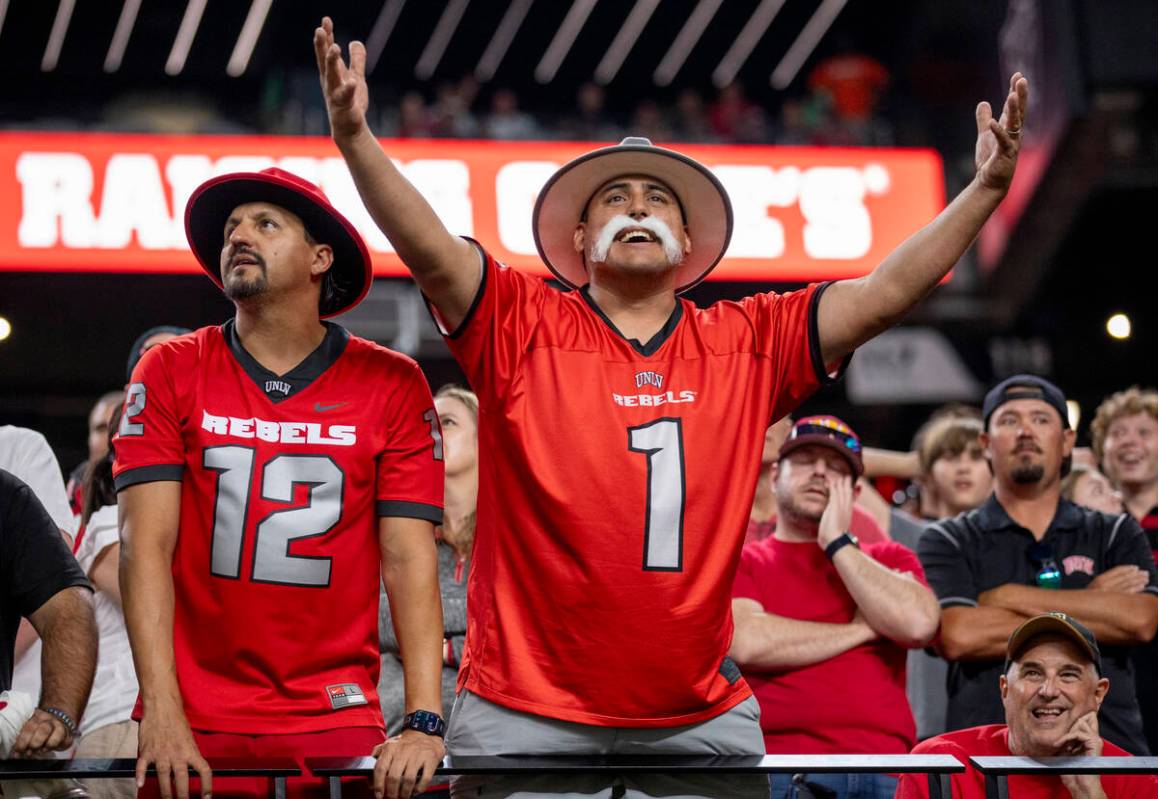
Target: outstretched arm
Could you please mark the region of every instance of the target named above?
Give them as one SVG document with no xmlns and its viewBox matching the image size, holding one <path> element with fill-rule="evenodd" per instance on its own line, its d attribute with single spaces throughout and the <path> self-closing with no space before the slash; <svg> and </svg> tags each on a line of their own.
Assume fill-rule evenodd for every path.
<svg viewBox="0 0 1158 799">
<path fill-rule="evenodd" d="M 362 43 L 355 41 L 349 44 L 349 65 L 343 61 L 340 46 L 334 41 L 332 20 L 326 16 L 314 33 L 314 48 L 333 138 L 346 162 L 362 200 L 375 222 L 388 238 L 420 288 L 436 307 L 447 329 L 454 330 L 464 319 L 481 282 L 481 260 L 474 248 L 465 240 L 450 233 L 421 194 L 398 170 L 373 136 L 366 119 L 368 93 L 365 77 L 366 52 Z"/>
<path fill-rule="evenodd" d="M 973 181 L 936 218 L 907 239 L 866 277 L 836 282 L 823 294 L 818 311 L 819 335 L 825 364 L 835 363 L 863 343 L 899 322 L 915 305 L 927 295 L 960 259 L 1008 190 L 1014 174 L 1028 97 L 1028 82 L 1019 72 L 1013 75 L 1000 119 L 994 119 L 988 102 L 979 103 L 976 114 L 978 133 L 976 152 L 977 173 Z"/>
</svg>

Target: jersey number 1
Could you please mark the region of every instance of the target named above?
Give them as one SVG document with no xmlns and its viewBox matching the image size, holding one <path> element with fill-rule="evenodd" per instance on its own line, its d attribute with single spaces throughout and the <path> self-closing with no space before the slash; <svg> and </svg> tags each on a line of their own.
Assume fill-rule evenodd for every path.
<svg viewBox="0 0 1158 799">
<path fill-rule="evenodd" d="M 288 553 L 292 541 L 325 535 L 337 524 L 341 516 L 344 474 L 331 458 L 319 455 L 276 455 L 265 464 L 262 472 L 261 491 L 263 499 L 284 503 L 293 502 L 296 485 L 308 486 L 308 505 L 272 511 L 255 525 L 251 577 L 252 581 L 297 586 L 326 587 L 330 582 L 331 562 L 329 557 L 299 556 Z M 249 504 L 255 453 L 252 448 L 240 446 L 206 447 L 203 457 L 204 468 L 218 472 L 211 554 L 211 573 L 219 578 L 240 579 L 246 517 Z"/>
<path fill-rule="evenodd" d="M 677 418 L 663 418 L 629 429 L 628 450 L 646 455 L 648 480 L 647 489 L 643 569 L 649 571 L 682 571 L 684 509 L 686 497 L 682 435 L 682 420 Z"/>
</svg>

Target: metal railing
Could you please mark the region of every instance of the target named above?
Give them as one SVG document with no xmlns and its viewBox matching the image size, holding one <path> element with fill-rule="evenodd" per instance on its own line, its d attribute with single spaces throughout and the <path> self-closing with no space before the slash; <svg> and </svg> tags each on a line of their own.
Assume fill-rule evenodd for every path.
<svg viewBox="0 0 1158 799">
<path fill-rule="evenodd" d="M 12 780 L 133 779 L 136 773 L 136 759 L 77 758 L 73 759 L 0 759 L 0 781 Z M 302 770 L 292 758 L 209 758 L 214 777 L 265 777 L 273 780 L 275 799 L 286 799 L 286 778 L 302 776 Z M 151 767 L 146 774 L 151 777 L 155 776 L 155 770 Z"/>
<path fill-rule="evenodd" d="M 1037 759 L 1019 756 L 995 756 L 985 757 L 975 756 L 969 758 L 970 764 L 985 776 L 987 799 L 1009 799 L 1008 777 L 1012 775 L 1058 776 L 1065 775 L 1096 775 L 1106 776 L 1158 774 L 1158 757 L 1124 757 L 1120 756 L 1086 757 L 1051 757 Z"/>
</svg>

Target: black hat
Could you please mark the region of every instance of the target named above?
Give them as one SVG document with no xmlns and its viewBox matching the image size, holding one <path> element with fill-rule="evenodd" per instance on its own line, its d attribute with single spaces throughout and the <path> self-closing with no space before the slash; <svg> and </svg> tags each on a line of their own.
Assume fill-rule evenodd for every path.
<svg viewBox="0 0 1158 799">
<path fill-rule="evenodd" d="M 193 332 L 188 328 L 170 325 L 160 325 L 148 329 L 138 336 L 130 350 L 127 366 L 127 381 L 131 381 L 133 371 L 144 353 L 142 349 L 147 340 L 155 335 L 167 333 L 178 336 Z"/>
<path fill-rule="evenodd" d="M 372 282 L 371 258 L 363 239 L 350 222 L 332 206 L 319 187 L 285 170 L 270 168 L 260 172 L 227 174 L 210 179 L 194 190 L 186 206 L 185 223 L 187 238 L 194 254 L 207 274 L 219 287 L 223 287 L 220 271 L 220 257 L 226 220 L 237 206 L 252 202 L 268 202 L 284 208 L 298 216 L 309 234 L 317 241 L 333 248 L 332 274 L 334 291 L 331 296 L 323 298 L 319 311 L 323 318 L 346 312 L 358 304 L 368 292 Z"/>
<path fill-rule="evenodd" d="M 1012 632 L 1007 644 L 1007 653 L 1004 671 L 1008 672 L 1010 665 L 1014 662 L 1031 639 L 1044 634 L 1054 634 L 1071 640 L 1090 658 L 1098 674 L 1102 675 L 1102 665 L 1100 651 L 1095 637 L 1091 631 L 1079 621 L 1062 612 L 1054 611 L 1031 617 Z"/>
<path fill-rule="evenodd" d="M 1037 399 L 1045 402 L 1054 408 L 1059 414 L 1063 428 L 1070 428 L 1065 395 L 1056 385 L 1035 375 L 1019 374 L 1002 381 L 988 392 L 984 399 L 982 410 L 985 426 L 988 427 L 989 419 L 998 408 L 1008 402 L 1021 399 Z"/>
</svg>

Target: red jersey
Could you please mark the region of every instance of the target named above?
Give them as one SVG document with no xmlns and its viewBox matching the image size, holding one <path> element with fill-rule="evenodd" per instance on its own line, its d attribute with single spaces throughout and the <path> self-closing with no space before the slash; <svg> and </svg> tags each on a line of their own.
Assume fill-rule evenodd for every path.
<svg viewBox="0 0 1158 799">
<path fill-rule="evenodd" d="M 1011 753 L 1008 746 L 1008 729 L 1006 725 L 986 725 L 943 734 L 926 740 L 913 749 L 912 754 L 953 756 L 967 767 L 964 773 L 951 775 L 952 795 L 955 799 L 986 799 L 985 776 L 968 763 L 971 756 L 986 756 L 1009 757 Z M 1028 775 L 1013 775 L 1008 778 L 1009 796 L 1018 799 L 1071 799 L 1071 795 L 1058 776 L 1040 777 Z M 1101 776 L 1101 783 L 1108 799 L 1152 799 L 1158 795 L 1158 777 L 1150 775 Z M 905 774 L 900 777 L 896 795 L 897 799 L 928 799 L 929 794 L 926 775 Z M 1103 756 L 1130 756 L 1126 751 L 1103 739 Z"/>
<path fill-rule="evenodd" d="M 186 714 L 193 729 L 244 734 L 297 733 L 383 724 L 376 692 L 379 669 L 377 614 L 380 579 L 379 516 L 404 516 L 440 522 L 443 484 L 440 435 L 429 389 L 417 365 L 411 359 L 353 336 L 329 322 L 324 342 L 300 365 L 282 377 L 267 371 L 240 346 L 231 323 L 202 329 L 149 350 L 135 369 L 116 443 L 115 479 L 118 490 L 142 482 L 177 479 L 182 483 L 179 531 L 172 566 L 175 599 L 174 653 Z"/>
<path fill-rule="evenodd" d="M 733 663 L 725 657 L 731 639 L 730 590 L 744 535 L 767 425 L 791 410 L 826 378 L 815 334 L 818 286 L 783 296 L 766 294 L 701 310 L 681 298 L 663 329 L 647 345 L 624 338 L 583 291 L 564 293 L 487 258 L 476 302 L 448 343 L 479 396 L 480 477 L 478 514 L 468 593 L 470 620 L 460 686 L 512 709 L 574 722 L 608 726 L 665 727 L 693 723 L 720 714 L 751 695 Z"/>
<path fill-rule="evenodd" d="M 745 672 L 760 704 L 766 751 L 770 754 L 905 754 L 915 742 L 915 724 L 906 694 L 906 650 L 891 641 L 879 639 L 809 666 L 773 673 Z M 770 614 L 805 621 L 835 624 L 849 623 L 858 609 L 836 569 L 815 541 L 787 542 L 771 537 L 744 547 L 733 590 L 734 596 L 755 600 Z M 888 541 L 863 546 L 865 554 L 888 568 L 911 574 L 925 585 L 923 570 L 914 552 L 897 543 Z"/>
</svg>

